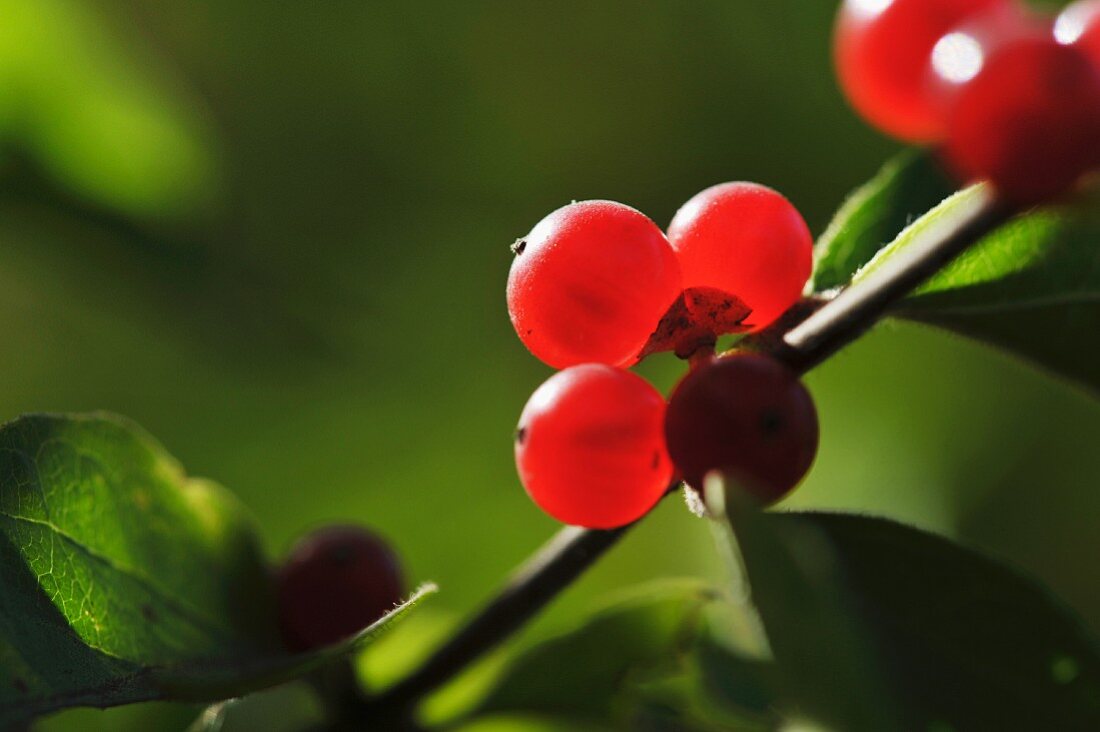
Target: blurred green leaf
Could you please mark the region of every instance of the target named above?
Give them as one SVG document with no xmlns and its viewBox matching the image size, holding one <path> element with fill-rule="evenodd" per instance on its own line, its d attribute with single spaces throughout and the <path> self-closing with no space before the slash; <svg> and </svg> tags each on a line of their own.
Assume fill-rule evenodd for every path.
<svg viewBox="0 0 1100 732">
<path fill-rule="evenodd" d="M 178 464 L 154 440 L 128 421 L 103 415 L 67 416 L 35 415 L 0 426 L 0 595 L 0 727 L 68 706 L 107 706 L 157 699 L 208 701 L 224 699 L 299 676 L 358 646 L 409 606 L 403 606 L 347 641 L 311 654 L 291 655 L 282 650 L 275 627 L 270 577 L 260 552 L 251 520 L 232 496 L 211 482 L 186 477 Z"/>
<path fill-rule="evenodd" d="M 624 711 L 620 707 L 633 682 L 648 676 L 668 673 L 683 664 L 703 625 L 703 610 L 720 599 L 720 593 L 702 582 L 687 582 L 664 582 L 639 588 L 629 598 L 615 603 L 590 618 L 575 631 L 543 643 L 524 652 L 511 662 L 477 710 L 478 714 L 521 712 L 592 723 L 613 723 Z"/>
<path fill-rule="evenodd" d="M 910 319 L 939 326 L 1013 352 L 1054 373 L 1073 379 L 1093 389 L 1100 389 L 1100 359 L 1092 343 L 1100 326 L 1100 208 L 1094 201 L 1075 205 L 1039 209 L 1018 217 L 984 238 L 903 302 L 896 313 Z M 927 228 L 942 225 L 967 214 L 981 199 L 982 187 L 973 187 L 952 196 L 909 227 L 856 277 L 855 282 L 914 243 Z"/>
<path fill-rule="evenodd" d="M 792 531 L 814 530 L 841 571 L 839 575 L 867 633 L 876 639 L 881 661 L 908 709 L 918 716 L 914 729 L 1001 729 L 1100 730 L 1100 655 L 1094 637 L 1068 609 L 1036 584 L 1003 565 L 942 538 L 889 520 L 856 515 L 808 513 L 767 515 L 766 522 L 778 538 Z M 803 606 L 803 617 L 816 619 L 805 625 L 824 633 L 814 609 Z M 859 689 L 848 689 L 848 694 L 858 696 Z"/>
<path fill-rule="evenodd" d="M 726 516 L 746 574 L 753 602 L 759 611 L 787 698 L 780 705 L 786 714 L 807 715 L 813 720 L 843 730 L 884 732 L 904 729 L 889 687 L 884 683 L 871 641 L 860 624 L 849 596 L 844 592 L 842 566 L 825 535 L 808 521 L 776 522 L 760 511 L 753 500 L 731 483 L 723 486 L 721 480 L 708 484 L 708 501 L 714 514 Z"/>
<path fill-rule="evenodd" d="M 218 182 L 208 134 L 183 90 L 171 83 L 170 75 L 156 67 L 156 58 L 113 34 L 98 12 L 81 0 L 0 0 L 0 117 L 0 137 L 31 157 L 51 178 L 78 195 L 136 217 L 185 214 L 209 202 Z"/>
<path fill-rule="evenodd" d="M 816 244 L 813 280 L 813 291 L 819 292 L 847 284 L 854 274 L 914 220 L 949 196 L 956 188 L 943 173 L 933 155 L 925 151 L 909 150 L 888 162 L 875 177 L 850 194 Z"/>
<path fill-rule="evenodd" d="M 704 686 L 709 696 L 738 714 L 750 714 L 760 717 L 771 717 L 781 702 L 783 694 L 779 671 L 772 661 L 749 658 L 733 651 L 717 641 L 713 634 L 705 633 L 701 637 L 695 653 Z"/>
</svg>

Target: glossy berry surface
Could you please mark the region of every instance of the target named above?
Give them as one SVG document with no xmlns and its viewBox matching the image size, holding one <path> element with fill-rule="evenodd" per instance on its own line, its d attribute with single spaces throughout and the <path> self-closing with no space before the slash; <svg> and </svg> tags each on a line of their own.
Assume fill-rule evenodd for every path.
<svg viewBox="0 0 1100 732">
<path fill-rule="evenodd" d="M 679 260 L 685 288 L 701 287 L 718 289 L 737 298 L 752 311 L 743 323 L 749 329 L 760 329 L 771 323 L 799 299 L 812 268 L 812 236 L 803 218 L 790 202 L 774 190 L 754 183 L 735 182 L 716 185 L 697 194 L 678 211 L 669 227 L 669 240 Z"/>
<path fill-rule="evenodd" d="M 972 15 L 1010 4 L 1008 0 L 844 0 L 835 26 L 834 53 L 840 84 L 851 104 L 866 120 L 886 134 L 908 142 L 925 143 L 938 141 L 946 131 L 942 108 L 928 84 L 928 69 L 933 48 L 941 37 Z"/>
<path fill-rule="evenodd" d="M 367 530 L 353 526 L 335 526 L 321 529 L 306 536 L 295 544 L 277 575 L 277 597 L 280 629 L 285 643 L 290 650 L 298 652 L 314 649 L 340 641 L 370 625 L 402 600 L 404 586 L 396 555 L 382 539 Z"/>
<path fill-rule="evenodd" d="M 664 314 L 682 290 L 678 263 L 662 231 L 647 217 L 627 205 L 606 201 L 581 201 L 556 210 L 535 226 L 531 233 L 517 242 L 506 293 L 510 318 L 521 340 L 536 357 L 558 369 L 587 362 L 624 366 L 632 364 Z"/>
<path fill-rule="evenodd" d="M 812 398 L 795 374 L 779 362 L 761 355 L 739 354 L 718 359 L 689 373 L 676 388 L 669 401 L 665 425 L 668 449 L 676 467 L 692 487 L 702 490 L 704 477 L 711 471 L 724 472 L 764 503 L 775 502 L 800 483 L 812 464 L 818 445 L 818 421 Z"/>
<path fill-rule="evenodd" d="M 989 180 L 1004 198 L 1018 205 L 1030 205 L 1051 199 L 1067 191 L 1086 172 L 1100 163 L 1100 72 L 1077 47 L 1058 44 L 1052 37 L 1045 35 L 1012 42 L 979 58 L 980 67 L 972 78 L 962 85 L 952 103 L 948 137 L 943 151 L 950 166 L 962 180 Z"/>
<path fill-rule="evenodd" d="M 665 402 L 661 395 L 642 378 L 630 372 L 601 364 L 584 364 L 557 373 L 535 391 L 522 412 L 516 434 L 515 455 L 520 479 L 532 500 L 549 515 L 564 523 L 600 529 L 620 527 L 641 518 L 659 501 L 672 480 L 672 467 L 665 448 L 663 429 Z"/>
<path fill-rule="evenodd" d="M 1073 45 L 1088 55 L 1096 65 L 1100 66 L 1100 0 L 1082 0 L 1067 7 L 1058 17 L 1054 27 L 1056 39 L 1063 44 Z"/>
</svg>

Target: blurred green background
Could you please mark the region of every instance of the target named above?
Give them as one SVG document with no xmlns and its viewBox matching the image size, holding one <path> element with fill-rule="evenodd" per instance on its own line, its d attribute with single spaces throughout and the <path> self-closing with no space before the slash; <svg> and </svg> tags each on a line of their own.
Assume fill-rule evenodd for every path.
<svg viewBox="0 0 1100 732">
<path fill-rule="evenodd" d="M 443 591 L 365 662 L 374 677 L 390 676 L 489 594 L 513 566 L 550 536 L 557 527 L 527 500 L 515 477 L 510 433 L 527 396 L 551 372 L 526 353 L 509 326 L 503 295 L 512 242 L 547 212 L 573 199 L 611 198 L 637 206 L 663 225 L 695 191 L 730 178 L 760 181 L 787 194 L 818 233 L 850 189 L 870 176 L 894 149 L 849 112 L 835 87 L 828 58 L 833 3 L 780 0 L 761 2 L 434 0 L 426 3 L 83 0 L 0 0 L 0 412 L 110 410 L 136 418 L 194 473 L 212 477 L 236 491 L 255 513 L 274 557 L 304 530 L 332 520 L 365 522 L 390 537 L 405 558 L 411 581 L 436 580 Z M 979 346 L 925 328 L 887 324 L 808 377 L 821 412 L 823 436 L 818 465 L 789 505 L 887 514 L 979 545 L 1037 574 L 1095 626 L 1100 626 L 1097 515 L 1100 511 L 1100 405 L 1077 391 Z M 659 576 L 717 573 L 708 531 L 672 498 L 519 639 L 522 644 L 566 627 L 610 589 Z M 183 729 L 195 708 L 145 705 L 123 710 L 66 712 L 41 725 L 43 729 Z M 306 702 L 301 688 L 274 692 L 230 714 L 230 728 L 291 729 Z M 664 390 L 673 385 L 682 365 L 664 356 L 641 369 Z M 1094 344 L 1082 344 L 1082 358 L 1100 357 Z"/>
</svg>

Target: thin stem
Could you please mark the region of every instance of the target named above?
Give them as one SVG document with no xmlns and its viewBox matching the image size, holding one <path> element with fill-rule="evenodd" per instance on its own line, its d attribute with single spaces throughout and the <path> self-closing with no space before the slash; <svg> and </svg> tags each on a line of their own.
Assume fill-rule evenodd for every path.
<svg viewBox="0 0 1100 732">
<path fill-rule="evenodd" d="M 845 290 L 786 334 L 772 354 L 800 372 L 808 371 L 860 336 L 880 319 L 890 307 L 941 269 L 971 245 L 1008 220 L 1014 211 L 991 196 L 987 190 L 973 201 L 973 207 L 958 218 L 926 232 L 926 237 L 915 242 L 856 284 Z"/>
<path fill-rule="evenodd" d="M 1012 211 L 987 195 L 959 219 L 925 232 L 922 239 L 859 282 L 823 304 L 780 338 L 766 340 L 768 351 L 801 373 L 809 370 L 861 335 L 886 313 L 888 309 L 970 246 L 1010 218 Z M 532 558 L 520 568 L 490 602 L 412 674 L 371 701 L 368 708 L 409 712 L 422 697 L 443 685 L 469 665 L 509 637 L 587 569 L 632 527 L 607 531 L 564 528 Z"/>
<path fill-rule="evenodd" d="M 516 571 L 484 609 L 476 615 L 441 647 L 416 671 L 370 702 L 372 707 L 408 708 L 425 695 L 439 687 L 468 665 L 501 642 L 535 615 L 561 591 L 568 586 L 623 536 L 633 525 L 612 530 L 600 531 L 569 527 L 563 528 Z"/>
</svg>

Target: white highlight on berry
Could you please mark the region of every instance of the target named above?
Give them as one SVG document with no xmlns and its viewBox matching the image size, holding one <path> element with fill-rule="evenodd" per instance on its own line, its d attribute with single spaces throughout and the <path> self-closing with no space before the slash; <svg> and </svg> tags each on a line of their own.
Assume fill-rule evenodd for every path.
<svg viewBox="0 0 1100 732">
<path fill-rule="evenodd" d="M 1096 9 L 1083 4 L 1078 4 L 1069 8 L 1058 17 L 1054 29 L 1054 36 L 1059 43 L 1066 45 L 1074 44 L 1083 34 L 1087 23 Z"/>
<path fill-rule="evenodd" d="M 865 17 L 875 16 L 885 11 L 889 6 L 893 4 L 894 0 L 850 0 L 849 5 L 850 9 L 854 14 Z"/>
<path fill-rule="evenodd" d="M 985 60 L 981 44 L 973 37 L 963 32 L 953 32 L 940 39 L 934 47 L 932 57 L 932 65 L 936 73 L 946 81 L 959 84 L 968 82 L 980 72 Z"/>
</svg>

